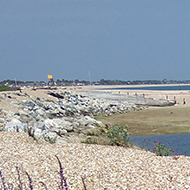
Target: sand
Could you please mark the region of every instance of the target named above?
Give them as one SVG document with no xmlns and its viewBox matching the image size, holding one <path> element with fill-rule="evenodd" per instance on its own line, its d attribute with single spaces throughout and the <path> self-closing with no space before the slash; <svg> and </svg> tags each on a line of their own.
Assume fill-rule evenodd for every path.
<svg viewBox="0 0 190 190">
<path fill-rule="evenodd" d="M 104 86 L 87 86 L 75 88 L 75 90 L 80 91 L 94 91 L 109 92 L 119 94 L 117 93 L 123 94 L 127 94 L 133 96 L 143 96 L 146 98 L 152 98 L 158 100 L 163 99 L 176 100 L 177 105 L 180 106 L 190 106 L 190 90 L 179 90 L 173 91 L 175 90 L 167 91 L 148 90 L 110 90 L 110 88 L 123 88 L 128 87 L 126 88 L 133 87 L 152 86 L 162 86 L 160 85 L 126 85 L 128 86 L 122 85 L 106 85 Z M 182 83 L 181 85 L 183 85 Z M 179 84 L 178 85 L 179 87 Z"/>
</svg>

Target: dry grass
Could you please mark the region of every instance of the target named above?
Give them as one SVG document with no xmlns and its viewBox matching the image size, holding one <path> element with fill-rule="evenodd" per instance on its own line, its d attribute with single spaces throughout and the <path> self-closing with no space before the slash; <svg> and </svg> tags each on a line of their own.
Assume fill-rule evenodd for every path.
<svg viewBox="0 0 190 190">
<path fill-rule="evenodd" d="M 164 107 L 150 108 L 139 111 L 136 111 L 125 114 L 120 114 L 107 117 L 99 117 L 95 118 L 97 119 L 108 125 L 110 127 L 116 124 L 117 125 L 128 125 L 129 127 L 129 132 L 131 136 L 136 135 L 147 135 L 162 134 L 183 133 L 189 133 L 190 131 L 190 107 L 179 107 L 175 106 L 177 107 Z"/>
</svg>

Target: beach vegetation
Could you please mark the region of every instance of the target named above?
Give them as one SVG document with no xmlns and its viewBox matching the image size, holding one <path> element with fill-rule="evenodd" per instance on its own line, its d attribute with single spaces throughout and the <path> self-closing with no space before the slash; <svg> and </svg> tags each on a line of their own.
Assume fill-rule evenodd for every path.
<svg viewBox="0 0 190 190">
<path fill-rule="evenodd" d="M 145 138 L 143 144 L 140 148 L 143 150 L 149 151 L 148 150 L 148 144 Z"/>
<path fill-rule="evenodd" d="M 1 85 L 0 87 L 0 91 L 13 91 L 21 89 L 18 87 L 10 87 L 5 85 Z"/>
<path fill-rule="evenodd" d="M 34 140 L 38 140 L 37 139 L 34 134 L 35 132 L 35 130 L 33 126 L 28 126 L 27 124 L 27 128 L 24 128 L 24 132 L 25 130 L 28 134 L 30 138 L 31 136 Z"/>
<path fill-rule="evenodd" d="M 104 134 L 97 136 L 89 136 L 85 139 L 81 141 L 81 143 L 90 144 L 106 145 L 109 145 L 110 141 L 108 137 Z"/>
<path fill-rule="evenodd" d="M 128 131 L 129 127 L 127 125 L 123 126 L 119 126 L 115 125 L 114 127 L 110 128 L 110 129 L 105 131 L 106 134 L 110 141 L 109 143 L 110 145 L 123 146 L 129 147 L 131 144 L 130 140 L 129 139 L 129 135 Z"/>
<path fill-rule="evenodd" d="M 153 146 L 153 153 L 154 151 L 156 155 L 159 156 L 167 156 L 171 153 L 175 151 L 174 150 L 173 148 L 169 148 L 165 145 L 161 143 L 161 141 L 156 142 L 155 139 L 153 143 L 152 144 L 151 140 L 149 137 L 148 141 L 151 142 L 151 143 Z M 169 141 L 168 144 L 170 144 Z"/>
<path fill-rule="evenodd" d="M 5 85 L 1 85 L 0 87 L 0 91 L 6 91 L 10 89 L 11 88 Z"/>
<path fill-rule="evenodd" d="M 126 123 L 130 126 L 129 130 L 130 134 L 130 136 L 141 136 L 152 135 L 169 134 L 190 133 L 190 119 L 189 115 L 190 111 L 190 107 L 181 107 L 173 106 L 171 107 L 160 107 L 144 109 L 140 111 L 134 111 L 123 114 L 113 114 L 115 115 L 104 117 L 106 116 L 98 116 L 94 118 L 98 120 L 105 124 L 110 128 L 117 124 L 118 125 L 122 126 L 126 124 Z"/>
<path fill-rule="evenodd" d="M 45 141 L 51 144 L 52 144 L 56 143 L 57 139 L 57 136 L 53 137 L 47 136 L 49 135 L 44 135 L 43 138 Z"/>
</svg>

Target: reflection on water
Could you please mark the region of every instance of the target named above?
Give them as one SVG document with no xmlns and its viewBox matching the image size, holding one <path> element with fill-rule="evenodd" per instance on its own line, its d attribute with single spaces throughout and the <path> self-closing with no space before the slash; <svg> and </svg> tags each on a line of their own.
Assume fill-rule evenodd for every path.
<svg viewBox="0 0 190 190">
<path fill-rule="evenodd" d="M 163 144 L 167 146 L 169 148 L 173 148 L 175 152 L 176 153 L 180 155 L 185 155 L 190 156 L 190 133 L 185 133 L 183 134 L 175 134 L 159 135 L 141 136 L 131 136 L 130 139 L 133 144 L 140 147 L 146 146 L 145 141 L 146 139 L 147 145 L 147 149 L 151 151 L 153 151 L 153 147 L 151 143 L 149 143 L 152 142 L 153 143 L 155 139 L 156 142 L 161 141 L 161 144 Z M 151 140 L 150 142 L 148 141 L 149 137 Z"/>
</svg>

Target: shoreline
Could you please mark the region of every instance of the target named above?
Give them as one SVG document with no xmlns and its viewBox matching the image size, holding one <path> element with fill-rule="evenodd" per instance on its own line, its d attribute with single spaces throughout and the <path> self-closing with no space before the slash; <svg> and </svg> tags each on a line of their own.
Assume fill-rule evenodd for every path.
<svg viewBox="0 0 190 190">
<path fill-rule="evenodd" d="M 75 88 L 76 91 L 87 91 L 85 92 L 92 91 L 96 91 L 109 93 L 116 94 L 121 94 L 133 96 L 138 96 L 152 99 L 159 100 L 167 100 L 176 101 L 176 106 L 190 106 L 190 90 L 152 90 L 132 89 L 114 89 L 117 88 L 123 88 L 128 87 L 126 88 L 135 87 L 133 86 L 138 87 L 157 86 L 178 86 L 179 84 L 172 84 L 168 85 L 124 85 L 108 85 L 102 86 L 104 85 L 98 86 L 87 86 Z M 190 84 L 180 84 L 181 85 L 186 86 Z"/>
<path fill-rule="evenodd" d="M 187 131 L 189 132 L 187 124 L 189 120 L 188 116 L 190 105 L 190 91 L 178 91 L 180 92 L 172 91 L 167 91 L 168 93 L 164 91 L 137 90 L 122 90 L 124 91 L 112 90 L 108 91 L 102 90 L 97 90 L 91 86 L 86 86 L 84 87 L 80 87 L 76 88 L 72 87 L 62 88 L 57 88 L 57 92 L 65 91 L 69 91 L 73 93 L 73 94 L 83 92 L 88 95 L 93 94 L 97 94 L 97 96 L 92 96 L 95 97 L 106 99 L 116 100 L 122 104 L 126 105 L 130 105 L 135 97 L 140 103 L 143 98 L 143 94 L 145 98 L 158 100 L 162 99 L 166 100 L 166 95 L 169 100 L 174 100 L 174 95 L 178 104 L 174 106 L 168 106 L 162 107 L 156 106 L 150 106 L 139 104 L 142 108 L 142 109 L 146 108 L 144 111 L 138 112 L 127 113 L 127 118 L 132 116 L 135 120 L 131 121 L 131 120 L 125 120 L 125 116 L 119 113 L 118 116 L 111 115 L 108 120 L 105 118 L 105 124 L 110 123 L 109 120 L 112 120 L 112 124 L 119 124 L 123 125 L 128 124 L 132 125 L 141 116 L 146 109 L 147 111 L 142 117 L 146 118 L 157 117 L 158 114 L 164 113 L 158 118 L 163 125 L 159 127 L 159 123 L 154 124 L 159 128 L 163 127 L 162 132 L 165 132 L 159 134 L 173 133 L 177 133 L 173 130 L 178 130 L 176 127 L 180 125 L 180 129 L 183 133 Z M 16 102 L 20 104 L 23 100 L 27 101 L 31 101 L 31 98 L 35 99 L 39 99 L 41 100 L 46 99 L 51 102 L 57 101 L 57 98 L 50 95 L 46 93 L 49 89 L 45 90 L 39 89 L 34 90 L 26 88 L 28 89 L 22 89 L 22 94 L 16 93 L 16 95 L 12 92 L 7 92 L 6 91 L 7 95 L 11 95 L 11 99 L 7 99 L 2 98 L 0 102 L 0 107 L 7 111 L 12 111 L 16 113 L 19 112 L 19 108 L 9 103 L 11 102 Z M 149 120 L 148 123 L 144 124 L 144 128 L 146 128 L 147 124 L 151 127 Z M 139 131 L 143 132 L 142 123 L 141 125 L 141 130 L 139 127 Z M 183 99 L 185 98 L 186 103 L 183 105 Z M 5 92 L 1 92 L 0 94 L 2 97 Z M 24 95 L 26 94 L 30 95 L 30 98 Z M 175 127 L 173 121 L 177 122 Z M 170 127 L 167 127 L 170 120 Z M 157 130 L 152 134 L 157 134 Z M 122 120 L 126 121 L 122 123 L 120 121 Z M 169 121 L 165 120 L 166 116 Z M 176 118 L 181 118 L 176 121 Z M 166 131 L 163 130 L 165 126 Z M 124 95 L 130 95 L 130 97 Z M 111 86 L 106 86 L 109 88 Z M 141 109 L 140 107 L 137 111 Z M 155 114 L 151 116 L 154 112 Z M 104 118 L 101 120 L 102 122 Z"/>
<path fill-rule="evenodd" d="M 101 85 L 85 86 L 77 86 L 76 87 L 89 88 L 99 89 L 108 88 L 129 88 L 138 87 L 136 88 L 141 87 L 149 87 L 164 86 L 190 86 L 190 84 L 136 84 L 132 85 Z M 76 86 L 70 86 L 70 87 L 74 87 Z"/>
</svg>

